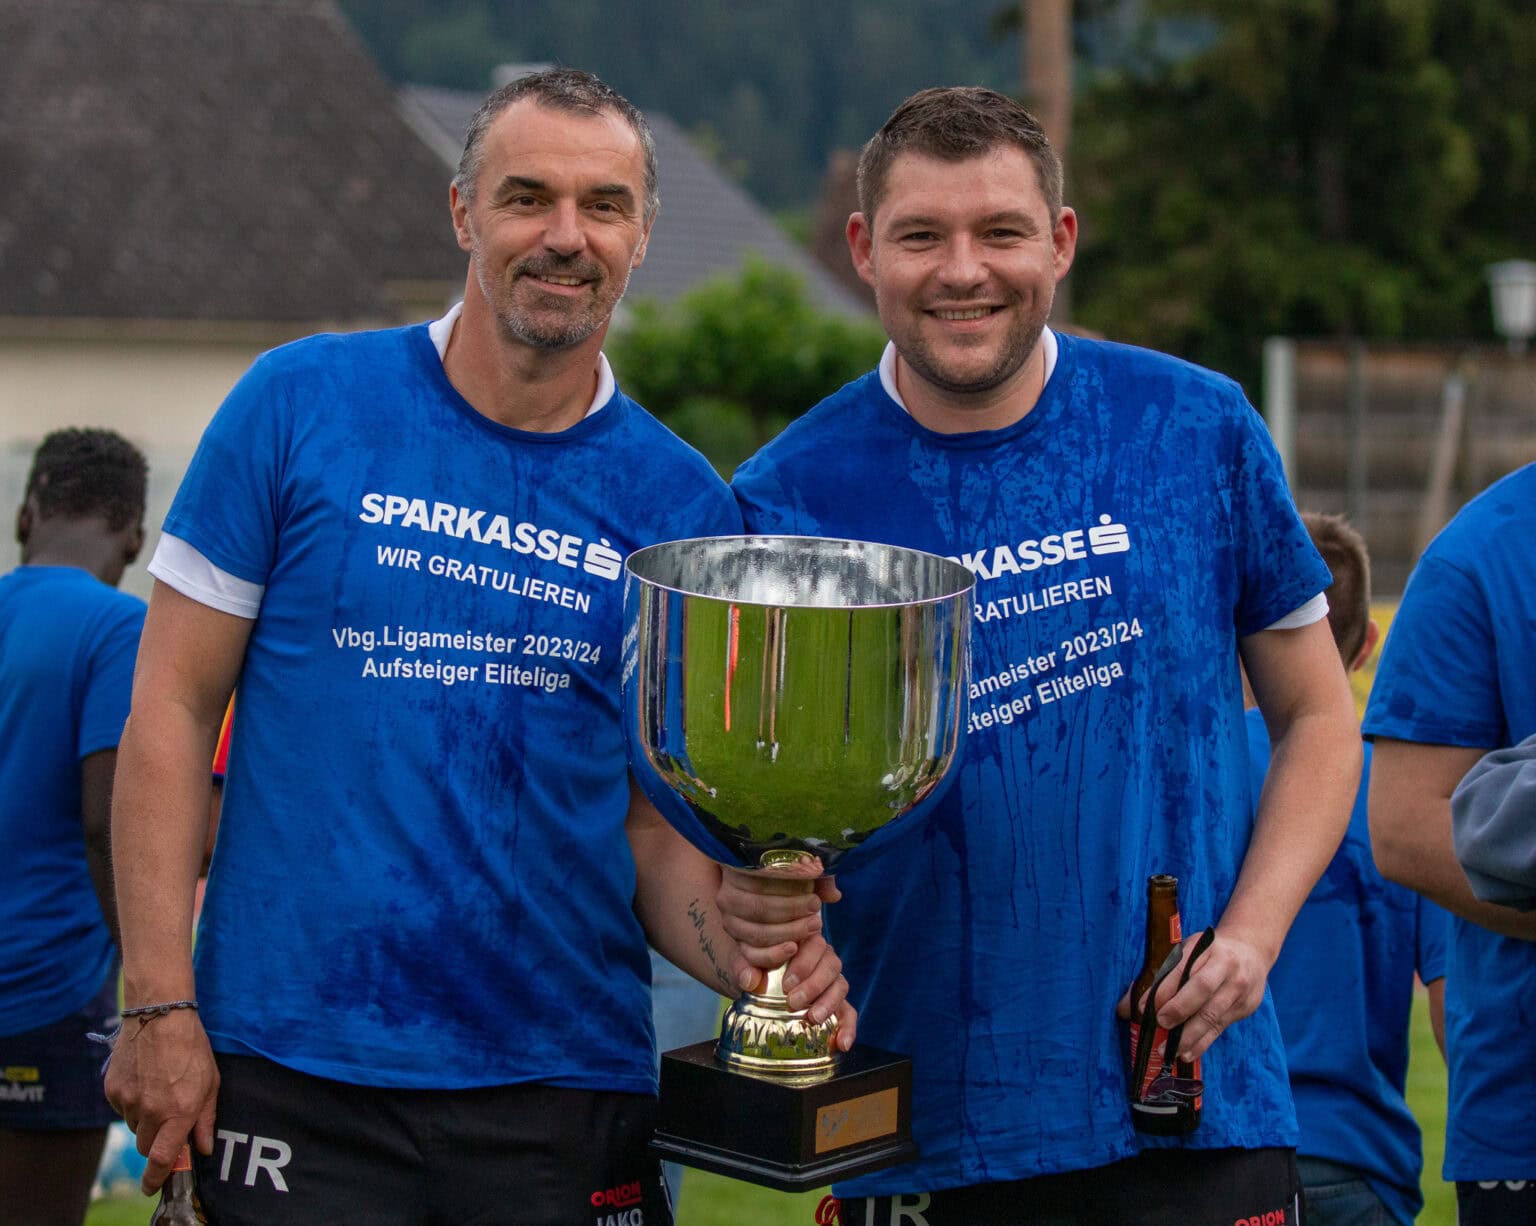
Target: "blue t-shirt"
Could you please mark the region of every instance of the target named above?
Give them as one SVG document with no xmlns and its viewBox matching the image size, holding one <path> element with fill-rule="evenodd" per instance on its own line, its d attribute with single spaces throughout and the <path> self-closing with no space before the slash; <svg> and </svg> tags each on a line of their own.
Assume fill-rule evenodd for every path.
<svg viewBox="0 0 1536 1226">
<path fill-rule="evenodd" d="M 1450 914 L 1425 898 L 1382 877 L 1372 857 L 1367 814 L 1370 749 L 1367 744 L 1359 791 L 1341 847 L 1302 907 L 1268 979 L 1285 1044 L 1300 1133 L 1298 1153 L 1357 1167 L 1399 1223 L 1411 1224 L 1423 1204 L 1420 1179 L 1423 1162 L 1420 1130 L 1405 1099 L 1414 975 L 1427 983 L 1443 977 Z M 1272 748 L 1261 713 L 1248 711 L 1251 796 L 1255 810 Z"/>
<path fill-rule="evenodd" d="M 865 864 L 850 856 L 828 924 L 860 1012 L 860 1040 L 913 1057 L 915 1162 L 851 1182 L 847 1195 L 873 1195 L 1013 1179 L 1103 1165 L 1157 1144 L 1251 1147 L 1294 1144 L 1296 1126 L 1271 1004 L 1228 1029 L 1205 1058 L 1203 1122 L 1183 1143 L 1136 1134 L 1127 1104 L 1126 1036 L 1114 1009 L 1144 957 L 1146 879 L 1155 872 L 1177 875 L 1185 932 L 1217 922 L 1241 868 L 1230 827 L 1247 814 L 1247 761 L 1236 637 L 1261 630 L 1323 590 L 1330 578 L 1299 520 L 1263 423 L 1231 381 L 1158 353 L 1061 336 L 1056 368 L 1034 410 L 1005 430 L 946 435 L 924 429 L 893 400 L 874 372 L 825 400 L 737 471 L 734 484 L 750 530 L 867 538 L 957 557 L 976 574 L 968 735 L 955 784 L 930 816 Z"/>
<path fill-rule="evenodd" d="M 377 1086 L 450 1088 L 522 1082 L 653 1093 L 647 943 L 631 907 L 636 875 L 624 828 L 630 790 L 619 713 L 623 556 L 660 539 L 741 530 L 730 492 L 702 458 L 621 393 L 565 432 L 538 434 L 506 428 L 477 413 L 451 386 L 425 326 L 344 337 L 314 337 L 264 355 L 234 389 L 207 430 L 164 528 L 229 576 L 264 588 L 244 661 L 220 825 L 195 956 L 202 1016 L 216 1051 L 258 1055 L 310 1074 Z"/>
<path fill-rule="evenodd" d="M 1536 467 L 1529 464 L 1495 483 L 1464 507 L 1425 551 L 1414 570 L 1387 638 L 1362 727 L 1367 735 L 1413 742 L 1487 749 L 1508 747 L 1536 731 Z M 1446 969 L 1446 1037 L 1450 1086 L 1443 1176 L 1449 1180 L 1529 1180 L 1536 1173 L 1536 944 L 1502 936 L 1454 916 Z"/>
<path fill-rule="evenodd" d="M 145 610 L 143 602 L 104 584 L 81 568 L 25 565 L 0 577 L 0 846 L 5 849 L 6 866 L 0 896 L 0 1035 L 20 1033 L 49 1024 L 81 1008 L 100 988 L 116 956 L 89 873 L 82 828 L 81 761 L 93 753 L 117 747 L 128 712 L 134 663 Z"/>
</svg>

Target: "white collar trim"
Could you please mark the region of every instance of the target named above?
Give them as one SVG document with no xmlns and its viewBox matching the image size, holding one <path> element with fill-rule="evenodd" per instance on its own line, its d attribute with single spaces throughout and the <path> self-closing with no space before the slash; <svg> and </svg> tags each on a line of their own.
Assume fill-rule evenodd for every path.
<svg viewBox="0 0 1536 1226">
<path fill-rule="evenodd" d="M 453 330 L 462 311 L 462 300 L 453 304 L 445 315 L 429 325 L 428 332 L 440 359 L 444 359 Z M 616 389 L 616 381 L 606 356 L 600 352 L 598 358 L 598 383 L 594 398 L 583 417 L 588 417 L 602 408 L 612 397 Z"/>
<path fill-rule="evenodd" d="M 878 367 L 881 384 L 892 400 L 905 411 L 910 412 L 897 389 L 896 378 L 896 349 L 893 343 L 888 341 Z M 1058 356 L 1058 341 L 1049 327 L 1042 329 L 1040 341 L 1045 361 L 1045 375 L 1042 384 L 1042 394 L 1054 371 Z"/>
</svg>

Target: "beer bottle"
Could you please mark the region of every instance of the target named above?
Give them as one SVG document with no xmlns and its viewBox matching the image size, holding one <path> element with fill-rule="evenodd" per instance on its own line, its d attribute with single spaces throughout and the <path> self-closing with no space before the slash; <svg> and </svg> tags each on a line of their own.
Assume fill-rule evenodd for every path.
<svg viewBox="0 0 1536 1226">
<path fill-rule="evenodd" d="M 1173 1068 L 1165 1068 L 1165 1055 L 1175 1055 L 1167 1050 L 1168 1031 L 1154 1022 L 1147 1027 L 1141 998 L 1152 991 L 1160 971 L 1182 937 L 1176 877 L 1160 873 L 1148 879 L 1145 960 L 1131 988 L 1131 1020 L 1129 1029 L 1130 1105 L 1134 1126 L 1141 1131 L 1162 1135 L 1176 1135 L 1193 1131 L 1200 1121 L 1201 1087 L 1199 1061 L 1189 1062 L 1175 1059 Z"/>
<path fill-rule="evenodd" d="M 150 1220 L 150 1226 L 205 1226 L 207 1220 L 195 1191 L 189 1147 L 184 1144 L 161 1190 L 161 1197 Z"/>
</svg>

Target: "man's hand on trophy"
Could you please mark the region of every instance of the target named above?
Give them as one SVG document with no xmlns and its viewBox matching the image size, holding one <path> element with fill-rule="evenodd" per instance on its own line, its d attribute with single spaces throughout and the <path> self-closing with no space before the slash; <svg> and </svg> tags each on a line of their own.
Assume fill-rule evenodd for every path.
<svg viewBox="0 0 1536 1226">
<path fill-rule="evenodd" d="M 795 955 L 800 943 L 822 933 L 822 903 L 840 897 L 833 878 L 823 877 L 820 859 L 809 857 L 801 861 L 778 864 L 771 869 L 745 870 L 722 866 L 717 902 L 724 928 L 746 951 L 751 950 L 751 966 L 763 968 L 780 966 Z"/>
<path fill-rule="evenodd" d="M 842 974 L 841 960 L 822 934 L 822 902 L 836 902 L 841 896 L 834 878 L 823 876 L 820 860 L 814 859 L 751 872 L 723 867 L 717 900 L 722 926 L 738 945 L 731 972 L 744 991 L 761 993 L 768 989 L 769 972 L 783 967 L 783 988 L 790 1010 L 806 1010 L 816 1023 L 835 1013 L 840 1020 L 835 1045 L 844 1052 L 852 1047 L 858 1012 L 846 1001 L 848 985 Z"/>
<path fill-rule="evenodd" d="M 802 943 L 785 968 L 783 981 L 787 1004 L 791 1010 L 805 1010 L 812 1023 L 820 1024 L 826 1017 L 836 1015 L 838 1026 L 832 1045 L 844 1053 L 852 1048 L 856 1035 L 857 1011 L 847 998 L 849 986 L 842 972 L 841 959 L 824 937 L 818 934 Z"/>
</svg>

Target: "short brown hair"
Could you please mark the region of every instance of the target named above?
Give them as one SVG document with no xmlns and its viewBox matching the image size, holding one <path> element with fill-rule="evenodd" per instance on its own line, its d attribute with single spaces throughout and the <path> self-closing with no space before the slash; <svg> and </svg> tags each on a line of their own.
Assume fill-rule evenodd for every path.
<svg viewBox="0 0 1536 1226">
<path fill-rule="evenodd" d="M 458 169 L 453 181 L 461 196 L 472 201 L 483 158 L 485 133 L 499 115 L 515 103 L 527 97 L 548 108 L 572 114 L 599 115 L 605 112 L 615 112 L 632 128 L 641 143 L 644 159 L 644 215 L 648 219 L 654 215 L 659 204 L 657 158 L 653 133 L 642 113 L 627 99 L 591 73 L 572 68 L 552 68 L 522 75 L 495 90 L 486 98 L 470 121 Z"/>
<path fill-rule="evenodd" d="M 1328 619 L 1335 642 L 1346 668 L 1351 664 L 1365 641 L 1371 598 L 1369 556 L 1365 541 L 1343 516 L 1304 510 L 1301 517 L 1316 547 L 1331 571 L 1332 581 L 1326 592 L 1329 606 Z"/>
<path fill-rule="evenodd" d="M 938 87 L 922 90 L 902 102 L 865 146 L 858 161 L 857 184 L 860 211 L 870 220 L 881 202 L 890 168 L 898 154 L 910 152 L 949 161 L 959 161 L 980 156 L 1000 146 L 1016 146 L 1031 159 L 1053 225 L 1062 208 L 1063 176 L 1061 162 L 1037 119 L 1017 101 L 984 87 Z"/>
</svg>

